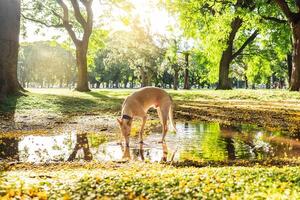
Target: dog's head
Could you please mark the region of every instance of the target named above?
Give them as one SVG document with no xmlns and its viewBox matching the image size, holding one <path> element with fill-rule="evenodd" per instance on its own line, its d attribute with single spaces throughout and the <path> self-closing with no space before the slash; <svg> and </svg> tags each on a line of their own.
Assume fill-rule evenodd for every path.
<svg viewBox="0 0 300 200">
<path fill-rule="evenodd" d="M 117 120 L 119 124 L 120 129 L 122 134 L 125 138 L 129 137 L 131 128 L 132 120 L 124 119 L 117 119 Z"/>
</svg>

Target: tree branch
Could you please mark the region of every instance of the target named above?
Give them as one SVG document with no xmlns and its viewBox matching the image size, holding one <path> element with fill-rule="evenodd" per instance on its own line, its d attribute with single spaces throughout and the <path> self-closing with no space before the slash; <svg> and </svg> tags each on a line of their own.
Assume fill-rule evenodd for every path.
<svg viewBox="0 0 300 200">
<path fill-rule="evenodd" d="M 242 25 L 243 21 L 240 17 L 236 17 L 236 19 L 235 17 L 231 23 L 231 30 L 229 35 L 228 38 L 227 43 L 229 47 L 230 45 L 230 48 L 232 48 L 234 39 L 239 29 Z"/>
<path fill-rule="evenodd" d="M 71 4 L 72 4 L 74 10 L 74 14 L 77 21 L 81 24 L 84 29 L 87 23 L 82 15 L 80 11 L 80 8 L 77 0 L 71 0 Z"/>
<path fill-rule="evenodd" d="M 56 0 L 58 4 L 62 7 L 63 11 L 63 15 L 62 20 L 63 20 L 63 24 L 70 36 L 76 46 L 78 46 L 80 41 L 77 38 L 75 33 L 72 28 L 72 26 L 69 21 L 69 11 L 67 6 L 63 0 Z"/>
<path fill-rule="evenodd" d="M 85 0 L 81 0 L 86 9 L 87 15 L 87 19 L 86 26 L 84 30 L 83 41 L 86 41 L 86 44 L 88 44 L 88 41 L 90 36 L 92 32 L 93 26 L 93 15 L 92 6 L 93 0 L 88 0 L 90 1 Z"/>
<path fill-rule="evenodd" d="M 212 7 L 214 6 L 211 6 L 207 3 L 206 3 L 201 7 L 199 8 L 200 12 L 204 14 L 206 11 L 209 11 L 211 15 L 215 16 L 216 12 L 214 8 Z"/>
<path fill-rule="evenodd" d="M 258 30 L 255 30 L 252 34 L 243 44 L 232 56 L 232 59 L 236 58 L 236 57 L 242 53 L 242 52 L 246 47 L 248 45 L 252 42 L 253 42 L 256 37 L 258 34 Z"/>
<path fill-rule="evenodd" d="M 21 14 L 24 19 L 37 23 L 38 23 L 50 28 L 50 27 L 57 28 L 62 28 L 65 26 L 62 24 L 58 24 L 60 23 L 56 24 L 47 24 L 47 23 L 40 20 L 28 17 L 23 14 Z"/>
<path fill-rule="evenodd" d="M 55 10 L 51 9 L 51 12 L 57 17 L 62 20 L 63 20 L 63 17 L 56 12 Z"/>
<path fill-rule="evenodd" d="M 270 21 L 272 21 L 278 23 L 284 23 L 284 24 L 288 23 L 288 21 L 283 19 L 279 19 L 275 17 L 269 16 L 261 16 L 263 20 L 264 19 Z"/>
<path fill-rule="evenodd" d="M 294 16 L 295 13 L 292 12 L 289 7 L 286 1 L 284 0 L 274 0 L 276 3 L 281 9 L 285 15 L 287 17 L 288 21 L 293 22 Z"/>
</svg>

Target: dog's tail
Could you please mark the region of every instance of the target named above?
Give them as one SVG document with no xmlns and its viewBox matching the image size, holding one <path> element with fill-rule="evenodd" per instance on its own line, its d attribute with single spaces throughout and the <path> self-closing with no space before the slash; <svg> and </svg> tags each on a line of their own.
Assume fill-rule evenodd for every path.
<svg viewBox="0 0 300 200">
<path fill-rule="evenodd" d="M 169 117 L 170 123 L 174 131 L 177 132 L 177 130 L 174 122 L 173 115 L 173 105 L 171 105 L 169 111 Z"/>
</svg>

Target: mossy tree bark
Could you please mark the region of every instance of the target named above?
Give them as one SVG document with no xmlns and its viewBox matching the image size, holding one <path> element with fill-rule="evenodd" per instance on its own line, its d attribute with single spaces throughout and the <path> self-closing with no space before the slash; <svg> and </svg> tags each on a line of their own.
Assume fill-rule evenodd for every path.
<svg viewBox="0 0 300 200">
<path fill-rule="evenodd" d="M 12 94 L 20 94 L 20 92 L 25 90 L 21 86 L 18 81 L 17 74 L 18 53 L 19 45 L 20 19 L 20 0 L 2 0 L 0 3 L 0 100 L 3 100 L 7 95 Z"/>
</svg>

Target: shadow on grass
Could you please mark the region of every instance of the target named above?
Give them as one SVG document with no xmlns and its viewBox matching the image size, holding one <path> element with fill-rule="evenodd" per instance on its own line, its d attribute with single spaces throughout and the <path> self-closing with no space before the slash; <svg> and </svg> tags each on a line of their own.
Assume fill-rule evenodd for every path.
<svg viewBox="0 0 300 200">
<path fill-rule="evenodd" d="M 111 97 L 98 93 L 100 92 L 94 92 L 93 91 L 85 93 L 88 94 L 95 98 L 99 101 L 100 101 L 103 107 L 107 109 L 111 109 L 111 111 L 118 111 L 120 109 L 124 99 L 122 98 Z M 103 105 L 104 104 L 106 105 Z"/>
<path fill-rule="evenodd" d="M 95 112 L 108 111 L 112 111 L 114 112 L 119 110 L 121 106 L 123 100 L 121 99 L 111 97 L 95 92 L 87 92 L 86 94 L 91 95 L 91 97 L 83 96 L 84 97 L 72 96 L 68 96 L 52 94 L 42 94 L 30 93 L 26 96 L 12 96 L 8 97 L 6 101 L 2 104 L 0 104 L 0 116 L 13 116 L 16 109 L 21 110 L 28 110 L 39 109 L 48 111 L 66 113 L 64 114 Z"/>
<path fill-rule="evenodd" d="M 110 101 L 115 102 L 119 102 L 123 100 L 121 98 L 111 97 L 110 97 L 106 95 L 98 93 L 100 92 L 96 92 L 90 91 L 92 92 L 86 92 L 86 94 L 88 94 L 96 98 L 97 98 Z"/>
<path fill-rule="evenodd" d="M 16 108 L 17 98 L 18 100 L 19 96 L 10 96 L 2 103 L 0 103 L 0 113 L 3 114 L 9 112 L 13 112 Z"/>
<path fill-rule="evenodd" d="M 26 96 L 28 95 L 24 94 L 21 94 L 23 95 L 11 95 L 7 97 L 3 103 L 0 103 L 0 119 L 3 120 L 13 120 L 15 111 L 16 110 L 16 106 L 19 98 Z"/>
<path fill-rule="evenodd" d="M 86 113 L 90 112 L 109 111 L 116 111 L 120 106 L 120 104 L 121 100 L 112 98 L 93 92 L 89 92 L 85 94 L 89 94 L 96 98 L 87 98 L 73 97 L 65 96 L 53 95 L 49 95 L 49 98 L 52 99 L 52 103 L 54 108 L 58 111 L 64 113 Z"/>
</svg>

